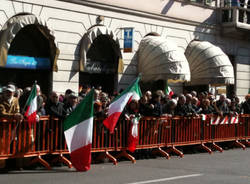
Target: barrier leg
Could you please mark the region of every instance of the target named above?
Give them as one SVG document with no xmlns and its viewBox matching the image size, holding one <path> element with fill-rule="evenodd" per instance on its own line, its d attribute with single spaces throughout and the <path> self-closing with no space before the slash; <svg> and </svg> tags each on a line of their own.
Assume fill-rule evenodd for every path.
<svg viewBox="0 0 250 184">
<path fill-rule="evenodd" d="M 212 147 L 221 152 L 225 151 L 219 146 L 215 143 L 213 141 L 212 146 Z"/>
<path fill-rule="evenodd" d="M 170 146 L 172 147 L 169 147 L 169 151 L 172 152 L 176 153 L 178 155 L 182 158 L 184 157 L 184 154 L 174 146 Z"/>
<path fill-rule="evenodd" d="M 58 155 L 55 159 L 52 160 L 53 163 L 60 162 L 65 164 L 70 168 L 72 168 L 72 164 L 67 158 L 62 155 L 64 154 L 62 154 Z"/>
<path fill-rule="evenodd" d="M 247 138 L 245 141 L 246 146 L 250 146 L 250 143 Z"/>
<path fill-rule="evenodd" d="M 234 142 L 236 146 L 238 146 L 242 148 L 244 151 L 246 148 L 247 147 L 243 144 L 238 141 L 240 140 L 235 140 L 235 142 Z"/>
<path fill-rule="evenodd" d="M 203 143 L 200 144 L 202 145 L 200 145 L 202 149 L 206 150 L 209 154 L 212 154 L 212 150 L 209 148 Z"/>
<path fill-rule="evenodd" d="M 117 155 L 116 158 L 118 159 L 122 157 L 124 157 L 128 159 L 133 163 L 136 163 L 136 161 L 134 157 L 126 152 L 126 150 L 122 150 L 122 152 Z"/>
<path fill-rule="evenodd" d="M 43 165 L 46 169 L 51 170 L 51 168 L 48 162 L 41 158 L 41 155 L 38 156 L 31 161 L 30 164 L 39 163 Z"/>
<path fill-rule="evenodd" d="M 166 158 L 166 159 L 170 159 L 170 155 L 168 153 L 161 149 L 161 147 L 159 147 L 153 151 L 153 154 L 159 154 Z"/>
<path fill-rule="evenodd" d="M 117 159 L 111 155 L 108 151 L 104 151 L 106 152 L 100 154 L 96 159 L 97 160 L 103 160 L 104 158 L 108 158 L 109 160 L 113 162 L 114 165 L 117 165 Z"/>
</svg>

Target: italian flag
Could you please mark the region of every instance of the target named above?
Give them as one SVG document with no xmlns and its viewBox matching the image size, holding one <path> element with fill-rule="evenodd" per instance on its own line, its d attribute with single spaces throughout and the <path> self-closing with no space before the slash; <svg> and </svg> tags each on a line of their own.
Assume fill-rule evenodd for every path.
<svg viewBox="0 0 250 184">
<path fill-rule="evenodd" d="M 86 171 L 90 169 L 91 161 L 91 149 L 92 143 L 93 121 L 93 110 L 94 90 L 92 89 L 87 95 L 84 99 L 68 117 L 65 119 L 64 124 L 64 132 L 67 145 L 68 149 L 70 153 L 71 161 L 73 165 L 76 169 L 78 171 Z"/>
<path fill-rule="evenodd" d="M 139 86 L 139 82 L 140 78 L 139 76 L 132 84 L 117 97 L 115 98 L 113 102 L 109 105 L 108 116 L 103 122 L 103 123 L 110 131 L 110 133 L 113 133 L 117 122 L 123 110 L 127 103 L 134 99 L 137 100 L 139 100 L 142 95 L 141 96 L 141 91 Z"/>
<path fill-rule="evenodd" d="M 207 115 L 205 114 L 201 114 L 201 117 L 202 121 L 206 121 L 207 119 Z"/>
<path fill-rule="evenodd" d="M 132 119 L 131 120 L 130 133 L 128 139 L 128 149 L 130 152 L 134 152 L 136 150 L 136 146 L 138 142 L 138 128 L 139 120 L 140 118 L 138 117 L 136 117 Z"/>
<path fill-rule="evenodd" d="M 174 93 L 170 87 L 169 86 L 167 81 L 165 91 L 166 95 L 168 95 L 171 99 L 172 97 L 172 96 Z"/>
<path fill-rule="evenodd" d="M 210 124 L 213 125 L 218 125 L 221 119 L 220 116 L 212 116 L 211 119 Z"/>
<path fill-rule="evenodd" d="M 227 116 L 225 116 L 221 122 L 220 124 L 228 124 L 229 117 Z"/>
<path fill-rule="evenodd" d="M 239 118 L 237 114 L 236 116 L 232 116 L 231 119 L 230 124 L 237 124 L 239 122 Z"/>
<path fill-rule="evenodd" d="M 37 91 L 36 84 L 34 84 L 32 88 L 31 92 L 26 103 L 27 108 L 25 113 L 24 115 L 26 118 L 29 124 L 30 127 L 31 125 L 31 124 L 36 122 L 37 106 Z"/>
</svg>

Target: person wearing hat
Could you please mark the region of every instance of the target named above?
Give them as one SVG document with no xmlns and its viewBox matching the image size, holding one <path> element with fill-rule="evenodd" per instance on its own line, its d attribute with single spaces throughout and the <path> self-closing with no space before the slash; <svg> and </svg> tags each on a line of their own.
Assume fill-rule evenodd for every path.
<svg viewBox="0 0 250 184">
<path fill-rule="evenodd" d="M 18 100 L 15 96 L 14 98 L 15 90 L 15 86 L 11 84 L 8 85 L 4 87 L 3 88 L 2 94 L 0 98 L 0 117 L 9 118 L 13 118 L 19 122 L 20 122 L 23 120 L 23 116 L 19 113 L 20 109 L 19 105 Z M 1 160 L 0 163 L 0 169 L 2 169 L 6 167 L 7 165 L 5 161 L 6 160 Z"/>
<path fill-rule="evenodd" d="M 22 121 L 23 120 L 23 116 L 20 113 L 20 109 L 18 99 L 15 97 L 14 96 L 16 89 L 15 91 L 15 86 L 11 84 L 10 84 L 3 88 L 3 94 L 1 98 L 0 99 L 0 117 L 12 117 L 16 120 L 18 121 Z"/>
</svg>

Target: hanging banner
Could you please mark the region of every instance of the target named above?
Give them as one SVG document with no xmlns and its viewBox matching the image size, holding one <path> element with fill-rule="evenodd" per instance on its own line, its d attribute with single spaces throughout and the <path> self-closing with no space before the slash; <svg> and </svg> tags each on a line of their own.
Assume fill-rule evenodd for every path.
<svg viewBox="0 0 250 184">
<path fill-rule="evenodd" d="M 50 59 L 48 58 L 40 58 L 36 57 L 22 56 L 8 55 L 7 60 L 7 62 L 5 66 L 7 68 L 11 68 L 28 69 L 50 69 L 51 67 Z"/>
<path fill-rule="evenodd" d="M 134 28 L 124 28 L 124 52 L 133 52 L 133 36 Z"/>
</svg>

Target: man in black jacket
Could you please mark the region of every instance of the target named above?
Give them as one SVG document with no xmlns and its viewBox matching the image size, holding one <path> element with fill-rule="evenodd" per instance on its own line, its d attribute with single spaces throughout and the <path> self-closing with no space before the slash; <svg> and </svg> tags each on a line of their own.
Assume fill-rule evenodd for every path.
<svg viewBox="0 0 250 184">
<path fill-rule="evenodd" d="M 65 118 L 66 114 L 66 112 L 64 108 L 64 104 L 60 102 L 59 101 L 59 97 L 56 92 L 53 91 L 52 93 L 51 91 L 48 102 L 45 107 L 47 114 L 53 117 L 57 117 L 57 118 L 61 119 Z"/>
<path fill-rule="evenodd" d="M 250 114 L 250 94 L 249 94 L 245 97 L 246 101 L 242 104 L 242 109 L 244 114 Z"/>
<path fill-rule="evenodd" d="M 162 115 L 162 108 L 161 99 L 161 95 L 156 93 L 154 93 L 152 97 L 151 103 L 150 103 L 149 107 L 151 110 L 149 111 L 151 111 L 150 115 L 152 116 L 159 117 Z"/>
</svg>

